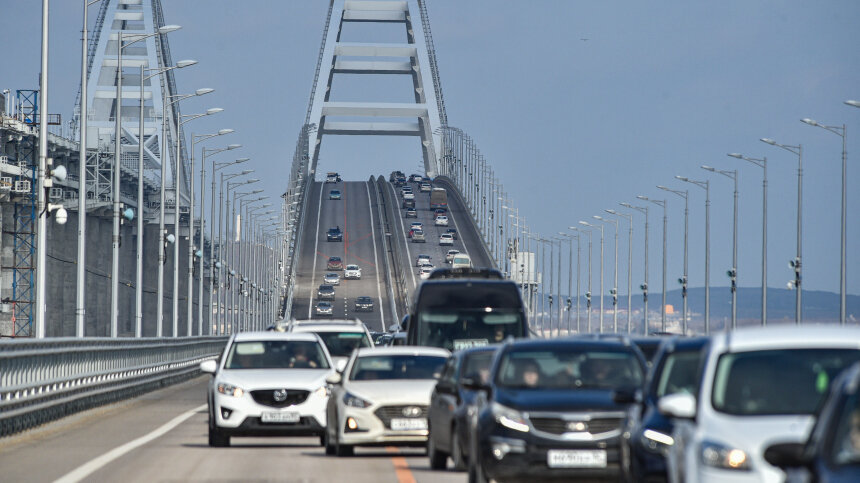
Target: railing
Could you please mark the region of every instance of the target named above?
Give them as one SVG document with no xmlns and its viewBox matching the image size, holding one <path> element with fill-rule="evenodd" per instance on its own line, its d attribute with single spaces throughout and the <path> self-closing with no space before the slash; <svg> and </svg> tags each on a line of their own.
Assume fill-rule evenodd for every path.
<svg viewBox="0 0 860 483">
<path fill-rule="evenodd" d="M 122 339 L 89 338 L 21 339 L 0 341 L 0 437 L 24 430 L 73 413 L 126 398 L 195 376 L 199 373 L 199 362 L 219 357 L 226 344 L 226 337 L 198 337 L 194 338 L 156 338 Z"/>
</svg>

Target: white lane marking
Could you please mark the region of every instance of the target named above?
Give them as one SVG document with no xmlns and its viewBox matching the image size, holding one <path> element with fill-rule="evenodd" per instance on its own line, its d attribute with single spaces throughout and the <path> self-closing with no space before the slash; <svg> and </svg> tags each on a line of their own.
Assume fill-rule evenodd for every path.
<svg viewBox="0 0 860 483">
<path fill-rule="evenodd" d="M 465 240 L 460 238 L 462 235 L 455 217 L 453 215 L 453 210 L 451 209 L 449 203 L 448 218 L 453 221 L 458 234 L 458 242 L 462 245 L 463 249 L 467 256 L 471 257 L 466 247 Z M 453 250 L 453 245 L 452 248 Z"/>
<path fill-rule="evenodd" d="M 384 311 L 381 292 L 381 284 L 379 276 L 379 272 L 380 266 L 378 261 L 375 231 L 374 226 L 374 221 L 369 184 L 366 184 L 368 198 L 368 202 L 370 217 L 370 221 L 372 233 L 372 242 L 374 255 L 375 273 L 376 277 L 380 314 L 380 318 L 383 332 L 385 331 L 384 320 Z"/>
<path fill-rule="evenodd" d="M 405 232 L 405 227 L 403 222 L 403 218 L 400 214 L 397 207 L 394 211 L 398 218 L 401 226 L 401 230 L 403 242 L 407 252 L 407 265 L 409 268 L 409 272 L 411 275 L 413 283 L 413 293 L 417 285 L 414 272 L 413 273 L 412 266 L 413 262 L 411 253 L 409 249 L 409 245 L 406 241 Z M 398 199 L 396 192 L 394 190 L 393 186 L 389 183 L 388 185 L 392 193 L 393 198 L 396 202 Z"/>
<path fill-rule="evenodd" d="M 313 304 L 314 284 L 316 269 L 319 235 L 319 227 L 321 214 L 322 196 L 324 183 L 320 185 L 318 212 L 315 233 L 315 242 L 313 254 L 313 263 L 309 296 L 308 319 L 312 319 L 312 312 Z"/>
<path fill-rule="evenodd" d="M 102 455 L 91 460 L 56 480 L 55 483 L 76 483 L 83 480 L 108 464 L 139 447 L 162 436 L 196 414 L 206 409 L 208 404 L 203 404 L 180 415 L 153 431 L 143 436 L 117 447 Z"/>
</svg>

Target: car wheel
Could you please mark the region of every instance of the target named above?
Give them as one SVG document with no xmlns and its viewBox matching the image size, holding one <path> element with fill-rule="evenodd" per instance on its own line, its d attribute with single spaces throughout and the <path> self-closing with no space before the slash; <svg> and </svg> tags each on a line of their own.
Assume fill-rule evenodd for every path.
<svg viewBox="0 0 860 483">
<path fill-rule="evenodd" d="M 478 462 L 474 464 L 470 464 L 468 472 L 468 483 L 489 483 L 489 481 L 486 477 L 483 471 Z"/>
<path fill-rule="evenodd" d="M 460 442 L 460 438 L 457 436 L 456 429 L 452 429 L 451 456 L 455 471 L 464 471 L 467 467 L 467 461 L 462 451 L 462 447 Z"/>
<path fill-rule="evenodd" d="M 210 412 L 209 419 L 210 417 L 208 432 L 208 443 L 210 447 L 230 447 L 230 436 L 218 430 L 217 426 L 214 423 L 214 415 Z"/>
<path fill-rule="evenodd" d="M 427 453 L 430 463 L 431 470 L 443 470 L 446 468 L 448 455 L 437 448 L 431 433 L 431 437 L 428 437 L 427 446 Z"/>
<path fill-rule="evenodd" d="M 339 430 L 335 426 L 335 433 L 334 454 L 339 457 L 354 456 L 354 447 L 351 445 L 342 444 L 340 441 L 340 437 Z M 339 421 L 339 418 L 335 417 L 335 421 Z"/>
<path fill-rule="evenodd" d="M 325 455 L 335 455 L 335 450 L 334 445 L 330 442 L 329 431 L 327 428 L 323 438 L 323 444 L 325 448 Z"/>
</svg>

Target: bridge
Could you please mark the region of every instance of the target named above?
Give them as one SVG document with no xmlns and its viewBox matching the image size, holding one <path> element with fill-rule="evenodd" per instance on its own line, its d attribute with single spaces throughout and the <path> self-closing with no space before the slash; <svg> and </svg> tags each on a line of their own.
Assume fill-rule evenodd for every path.
<svg viewBox="0 0 860 483">
<path fill-rule="evenodd" d="M 242 480 L 459 481 L 461 473 L 430 471 L 422 449 L 372 448 L 351 459 L 326 460 L 315 438 L 239 441 L 228 452 L 207 447 L 206 378 L 200 376 L 198 363 L 219 357 L 230 334 L 264 329 L 283 320 L 319 318 L 315 309 L 329 256 L 361 267 L 361 279 L 340 281 L 333 304 L 333 318 L 360 318 L 372 331 L 384 331 L 407 314 L 421 280 L 415 263 L 418 255 L 429 255 L 432 265 L 443 266 L 449 248 L 469 254 L 475 266 L 495 268 L 520 286 L 533 332 L 544 337 L 608 331 L 647 335 L 653 331 L 696 332 L 688 325 L 686 266 L 683 278 L 683 311 L 667 314 L 665 250 L 661 289 L 648 309 L 647 237 L 644 281 L 638 294 L 645 309 L 634 309 L 630 271 L 625 291 L 616 280 L 603 283 L 603 228 L 618 228 L 628 222 L 632 265 L 633 214 L 644 213 L 647 230 L 649 204 L 665 209 L 666 201 L 654 198 L 556 236 L 544 236 L 530 230 L 474 138 L 448 118 L 426 0 L 330 0 L 305 117 L 290 160 L 284 162 L 284 190 L 271 196 L 255 188 L 254 160 L 219 161 L 218 153 L 242 149 L 238 143 L 210 149 L 201 143 L 233 133 L 231 129 L 195 135 L 185 123 L 219 113 L 219 109 L 183 115 L 179 101 L 209 94 L 212 89 L 183 90 L 175 72 L 196 62 L 175 60 L 168 44 L 172 26 L 159 0 L 102 0 L 93 11 L 95 28 L 85 16 L 81 80 L 74 117 L 66 123 L 49 111 L 47 87 L 4 93 L 0 118 L 0 200 L 2 204 L 3 248 L 0 363 L 0 460 L 7 481 L 72 481 L 233 479 Z M 417 218 L 405 218 L 402 194 L 385 173 L 366 173 L 366 179 L 328 183 L 320 168 L 321 148 L 333 136 L 401 136 L 413 139 L 422 155 L 422 175 L 448 192 L 448 227 L 435 226 L 428 194 L 415 193 Z M 331 94 L 340 75 L 409 78 L 414 102 L 332 101 Z M 342 42 L 342 30 L 351 23 L 399 25 L 405 42 Z M 591 245 L 600 236 L 600 284 L 592 289 Z M 423 222 L 427 243 L 416 243 L 407 235 L 411 221 Z M 373 312 L 356 312 L 355 299 L 364 295 L 374 299 Z M 451 227 L 458 233 L 453 246 L 440 246 L 437 238 Z M 326 233 L 335 226 L 343 232 L 343 241 L 327 241 Z M 703 332 L 709 332 L 706 285 Z M 766 276 L 761 307 L 766 321 Z M 580 251 L 587 246 L 587 260 L 580 267 Z M 846 319 L 843 268 L 842 321 Z M 45 466 L 44 453 L 58 456 Z M 798 241 L 797 282 L 799 287 L 800 257 Z M 589 277 L 580 285 L 585 263 Z"/>
</svg>

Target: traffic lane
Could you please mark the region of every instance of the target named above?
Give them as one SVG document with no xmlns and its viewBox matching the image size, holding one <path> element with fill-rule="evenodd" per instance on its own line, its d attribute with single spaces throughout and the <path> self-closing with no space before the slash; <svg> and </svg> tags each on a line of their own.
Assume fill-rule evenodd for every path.
<svg viewBox="0 0 860 483">
<path fill-rule="evenodd" d="M 200 377 L 192 380 L 111 405 L 88 410 L 11 437 L 3 438 L 0 447 L 0 481 L 19 482 L 45 482 L 54 481 L 86 462 L 98 457 L 114 448 L 145 435 L 179 415 L 205 403 L 205 394 L 208 377 Z"/>
<path fill-rule="evenodd" d="M 472 260 L 473 266 L 478 267 L 492 267 L 492 262 L 483 247 L 480 234 L 471 219 L 471 215 L 466 207 L 456 195 L 448 195 L 449 211 L 456 221 L 461 241 L 468 248 L 468 252 Z"/>
<path fill-rule="evenodd" d="M 321 195 L 324 183 L 315 182 L 310 188 L 309 195 L 306 205 L 307 210 L 304 214 L 303 221 L 304 225 L 302 234 L 301 247 L 296 273 L 296 283 L 293 294 L 293 305 L 290 317 L 300 319 L 306 318 L 313 305 L 313 299 L 308 297 L 308 293 L 313 272 L 313 266 L 316 260 L 316 245 L 319 234 L 318 224 L 319 226 Z"/>
</svg>

